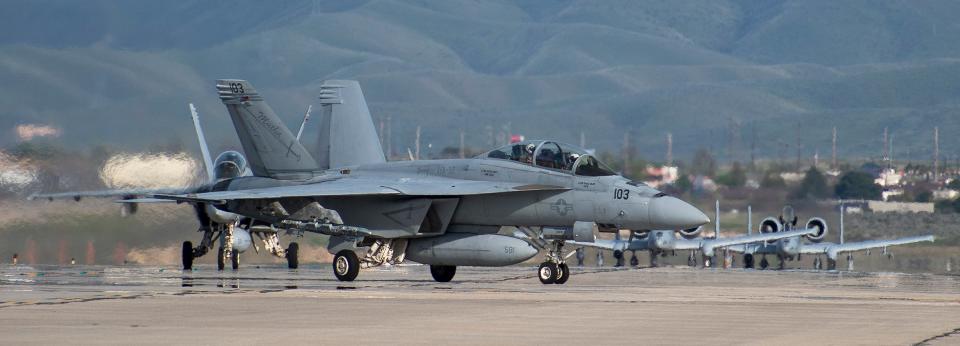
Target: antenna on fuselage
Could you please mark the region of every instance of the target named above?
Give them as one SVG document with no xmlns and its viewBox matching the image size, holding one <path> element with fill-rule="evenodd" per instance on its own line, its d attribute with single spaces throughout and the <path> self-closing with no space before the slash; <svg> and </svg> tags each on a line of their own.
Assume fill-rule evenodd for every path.
<svg viewBox="0 0 960 346">
<path fill-rule="evenodd" d="M 301 137 L 307 122 L 310 117 L 312 109 L 312 105 L 309 105 L 307 110 L 306 111 L 302 121 L 299 128 L 296 138 L 299 141 Z"/>
</svg>

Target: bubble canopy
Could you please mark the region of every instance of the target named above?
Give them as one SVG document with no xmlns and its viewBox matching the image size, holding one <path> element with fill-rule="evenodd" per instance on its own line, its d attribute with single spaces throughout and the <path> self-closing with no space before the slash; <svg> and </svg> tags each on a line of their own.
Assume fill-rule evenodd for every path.
<svg viewBox="0 0 960 346">
<path fill-rule="evenodd" d="M 554 141 L 531 140 L 511 144 L 492 150 L 479 156 L 481 158 L 509 160 L 548 169 L 563 171 L 582 176 L 611 176 L 617 174 L 583 149 L 576 146 Z"/>
</svg>

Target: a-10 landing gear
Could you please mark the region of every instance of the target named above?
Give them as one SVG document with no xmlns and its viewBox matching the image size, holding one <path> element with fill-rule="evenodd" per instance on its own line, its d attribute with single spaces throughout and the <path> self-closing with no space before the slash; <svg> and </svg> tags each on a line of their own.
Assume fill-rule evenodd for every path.
<svg viewBox="0 0 960 346">
<path fill-rule="evenodd" d="M 744 268 L 747 269 L 753 269 L 754 267 L 754 258 L 753 254 L 747 253 L 746 255 L 745 253 L 743 257 L 744 261 Z"/>
</svg>

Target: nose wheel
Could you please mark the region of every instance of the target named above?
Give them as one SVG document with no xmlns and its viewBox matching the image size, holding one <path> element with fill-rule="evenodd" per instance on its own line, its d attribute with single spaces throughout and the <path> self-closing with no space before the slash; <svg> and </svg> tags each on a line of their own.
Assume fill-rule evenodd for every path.
<svg viewBox="0 0 960 346">
<path fill-rule="evenodd" d="M 543 262 L 538 269 L 538 277 L 542 284 L 555 284 L 559 276 L 559 267 L 555 263 L 549 262 Z"/>
</svg>

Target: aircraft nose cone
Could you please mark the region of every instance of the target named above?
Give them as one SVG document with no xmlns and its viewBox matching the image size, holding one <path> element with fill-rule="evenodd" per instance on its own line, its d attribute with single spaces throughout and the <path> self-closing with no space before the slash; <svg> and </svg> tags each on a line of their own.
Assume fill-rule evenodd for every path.
<svg viewBox="0 0 960 346">
<path fill-rule="evenodd" d="M 701 211 L 697 208 L 679 199 L 669 196 L 665 196 L 651 199 L 649 214 L 651 223 L 658 229 L 687 229 L 694 228 L 709 223 L 710 219 Z"/>
</svg>

